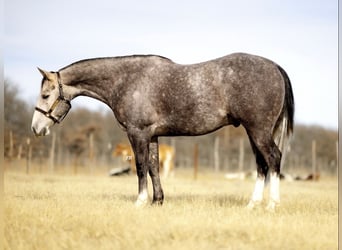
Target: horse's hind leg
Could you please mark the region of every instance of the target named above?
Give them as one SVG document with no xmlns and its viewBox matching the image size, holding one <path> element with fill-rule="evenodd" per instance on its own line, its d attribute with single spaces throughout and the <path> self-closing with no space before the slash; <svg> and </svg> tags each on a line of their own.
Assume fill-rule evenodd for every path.
<svg viewBox="0 0 342 250">
<path fill-rule="evenodd" d="M 162 188 L 160 181 L 159 168 L 159 158 L 158 139 L 157 137 L 153 137 L 149 146 L 149 163 L 150 161 L 149 169 L 149 173 L 151 177 L 153 186 L 153 199 L 152 204 L 162 205 L 164 197 L 164 196 Z"/>
<path fill-rule="evenodd" d="M 267 209 L 273 212 L 275 208 L 280 202 L 279 187 L 280 167 L 281 157 L 281 153 L 271 136 L 268 136 L 264 134 L 249 134 L 251 143 L 255 148 L 258 167 L 258 176 L 261 175 L 261 176 L 257 181 L 261 182 L 261 180 L 266 178 L 267 172 L 269 168 L 270 176 L 270 199 L 268 204 Z M 253 196 L 252 199 L 253 202 Z"/>
<path fill-rule="evenodd" d="M 251 138 L 250 139 L 250 143 L 256 158 L 257 168 L 257 177 L 253 193 L 251 198 L 247 206 L 248 209 L 252 209 L 256 206 L 261 204 L 263 197 L 265 182 L 266 176 L 268 171 L 268 167 L 261 153 L 256 146 Z"/>
<path fill-rule="evenodd" d="M 268 142 L 263 150 L 263 154 L 266 162 L 269 167 L 270 183 L 270 193 L 269 202 L 267 206 L 267 210 L 272 211 L 274 211 L 276 206 L 279 206 L 280 202 L 280 195 L 279 191 L 280 179 L 280 173 L 281 159 L 282 155 L 279 149 L 276 145 L 273 139 L 269 139 Z"/>
</svg>

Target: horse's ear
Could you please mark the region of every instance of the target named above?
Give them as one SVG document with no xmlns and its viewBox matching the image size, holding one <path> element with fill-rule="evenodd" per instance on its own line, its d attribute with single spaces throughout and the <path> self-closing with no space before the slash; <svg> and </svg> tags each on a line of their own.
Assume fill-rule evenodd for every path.
<svg viewBox="0 0 342 250">
<path fill-rule="evenodd" d="M 48 79 L 49 80 L 53 80 L 53 74 L 52 73 L 39 68 L 40 67 L 37 67 L 39 71 L 42 75 L 44 77 Z"/>
<path fill-rule="evenodd" d="M 42 69 L 38 67 L 37 68 L 43 77 L 46 77 L 46 72 Z"/>
</svg>

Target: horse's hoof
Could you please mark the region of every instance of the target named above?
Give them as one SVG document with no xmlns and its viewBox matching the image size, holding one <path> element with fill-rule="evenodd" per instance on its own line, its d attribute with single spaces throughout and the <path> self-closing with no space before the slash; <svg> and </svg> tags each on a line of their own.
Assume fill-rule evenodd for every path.
<svg viewBox="0 0 342 250">
<path fill-rule="evenodd" d="M 152 205 L 157 206 L 162 206 L 163 204 L 163 200 L 153 200 L 152 203 Z"/>
<path fill-rule="evenodd" d="M 135 207 L 140 208 L 142 208 L 146 206 L 148 202 L 148 200 L 140 199 L 138 198 L 135 203 Z"/>
<path fill-rule="evenodd" d="M 246 207 L 248 210 L 253 210 L 255 207 L 259 206 L 261 202 L 260 201 L 256 201 L 250 200 Z"/>
<path fill-rule="evenodd" d="M 266 205 L 266 210 L 269 212 L 274 213 L 276 211 L 276 207 L 280 206 L 279 205 L 279 202 L 271 201 L 270 200 L 267 206 Z"/>
</svg>

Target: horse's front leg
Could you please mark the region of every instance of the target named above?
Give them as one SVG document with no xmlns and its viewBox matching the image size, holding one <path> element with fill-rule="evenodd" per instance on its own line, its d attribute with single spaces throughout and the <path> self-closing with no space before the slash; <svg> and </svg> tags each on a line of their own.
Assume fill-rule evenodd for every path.
<svg viewBox="0 0 342 250">
<path fill-rule="evenodd" d="M 136 169 L 137 174 L 138 178 L 138 196 L 136 201 L 135 204 L 137 207 L 141 207 L 147 204 L 148 200 L 147 178 L 149 155 L 149 140 L 133 134 L 128 134 L 129 139 L 130 141 L 135 155 Z"/>
<path fill-rule="evenodd" d="M 152 204 L 162 205 L 164 197 L 164 196 L 160 180 L 159 169 L 159 154 L 158 143 L 158 139 L 157 137 L 153 137 L 150 143 L 149 148 L 149 173 L 151 177 L 153 186 L 153 199 Z"/>
</svg>

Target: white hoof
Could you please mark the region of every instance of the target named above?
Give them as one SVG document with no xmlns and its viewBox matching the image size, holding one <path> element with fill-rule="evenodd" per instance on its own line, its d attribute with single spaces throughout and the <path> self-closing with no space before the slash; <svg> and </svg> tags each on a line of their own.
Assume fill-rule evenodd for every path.
<svg viewBox="0 0 342 250">
<path fill-rule="evenodd" d="M 253 209 L 261 204 L 261 201 L 256 201 L 250 200 L 246 207 L 248 210 L 253 210 Z"/>
<path fill-rule="evenodd" d="M 270 212 L 275 212 L 277 206 L 278 208 L 279 206 L 279 202 L 277 202 L 272 200 L 271 199 L 266 207 L 266 210 Z"/>
<path fill-rule="evenodd" d="M 137 199 L 135 203 L 135 206 L 139 208 L 146 206 L 148 202 L 148 194 L 146 190 L 143 191 L 139 194 Z"/>
<path fill-rule="evenodd" d="M 148 201 L 149 200 L 142 200 L 138 198 L 135 203 L 135 207 L 140 208 L 145 207 L 147 205 Z"/>
</svg>

